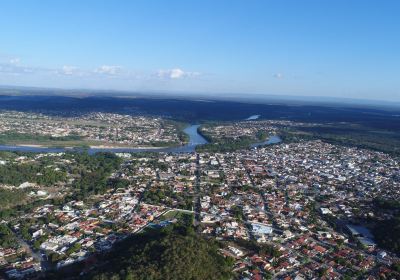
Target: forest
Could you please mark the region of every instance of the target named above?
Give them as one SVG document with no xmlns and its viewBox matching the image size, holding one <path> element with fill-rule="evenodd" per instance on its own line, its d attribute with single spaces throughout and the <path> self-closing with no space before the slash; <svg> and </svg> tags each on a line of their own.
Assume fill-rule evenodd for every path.
<svg viewBox="0 0 400 280">
<path fill-rule="evenodd" d="M 374 237 L 380 247 L 393 252 L 400 256 L 400 215 L 391 219 L 380 221 L 379 220 L 373 230 Z"/>
<path fill-rule="evenodd" d="M 393 214 L 393 218 L 385 220 L 378 220 L 373 228 L 373 232 L 375 239 L 380 247 L 384 248 L 395 253 L 400 257 L 400 202 L 396 200 L 391 200 L 385 199 L 377 198 L 372 202 L 378 211 L 388 211 Z"/>
<path fill-rule="evenodd" d="M 53 168 L 46 168 L 46 163 L 21 163 L 23 164 L 16 163 L 12 163 L 14 164 L 0 165 L 0 184 L 10 185 L 14 186 L 18 186 L 23 183 L 26 182 L 36 183 L 40 185 L 46 186 L 50 186 L 57 182 L 65 180 L 66 176 L 66 172 L 56 170 Z"/>
<path fill-rule="evenodd" d="M 387 153 L 396 156 L 400 156 L 400 135 L 398 131 L 375 128 L 368 126 L 361 126 L 348 123 L 344 123 L 340 124 L 327 124 L 314 127 L 304 127 L 300 126 L 294 127 L 284 127 L 280 130 L 279 135 L 285 143 L 296 142 L 300 140 L 322 140 L 328 143 L 346 146 L 373 150 Z"/>
<path fill-rule="evenodd" d="M 94 155 L 90 155 L 87 153 L 76 153 L 69 155 L 75 159 L 76 163 L 69 168 L 68 172 L 71 174 L 77 175 L 77 179 L 73 183 L 74 195 L 74 199 L 81 200 L 93 194 L 97 194 L 104 193 L 111 185 L 119 183 L 112 180 L 108 181 L 108 177 L 113 171 L 117 170 L 122 160 L 113 153 L 97 153 Z"/>
</svg>

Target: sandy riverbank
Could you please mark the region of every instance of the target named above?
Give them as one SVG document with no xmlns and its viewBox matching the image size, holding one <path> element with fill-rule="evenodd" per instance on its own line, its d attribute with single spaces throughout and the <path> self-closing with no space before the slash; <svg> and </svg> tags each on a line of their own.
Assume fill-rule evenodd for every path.
<svg viewBox="0 0 400 280">
<path fill-rule="evenodd" d="M 105 145 L 91 145 L 86 148 L 95 149 L 144 149 L 142 150 L 156 149 L 171 148 L 169 147 L 160 147 L 148 146 L 150 147 L 144 146 L 114 146 L 116 145 L 111 146 Z M 25 147 L 28 148 L 47 148 L 45 149 L 58 148 L 70 149 L 79 148 L 84 148 L 86 147 L 76 146 L 48 146 L 37 144 L 5 144 L 5 146 Z"/>
<path fill-rule="evenodd" d="M 92 149 L 142 149 L 146 150 L 151 149 L 156 149 L 171 148 L 169 147 L 160 147 L 148 146 L 150 147 L 142 146 L 117 146 L 99 145 L 90 145 L 92 146 L 88 146 Z"/>
</svg>

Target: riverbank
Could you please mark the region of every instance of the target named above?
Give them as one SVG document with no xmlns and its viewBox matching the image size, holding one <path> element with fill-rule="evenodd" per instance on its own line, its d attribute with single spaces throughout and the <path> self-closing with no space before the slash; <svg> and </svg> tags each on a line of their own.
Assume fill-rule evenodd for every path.
<svg viewBox="0 0 400 280">
<path fill-rule="evenodd" d="M 0 151 L 34 152 L 39 153 L 77 152 L 88 152 L 89 154 L 93 154 L 101 152 L 124 153 L 158 152 L 171 153 L 194 153 L 198 147 L 209 143 L 198 131 L 199 125 L 191 125 L 184 129 L 184 131 L 189 137 L 189 141 L 186 145 L 171 147 L 135 147 L 112 145 L 100 145 L 78 146 L 68 146 L 64 147 L 56 146 L 48 146 L 37 144 L 24 144 L 0 145 Z M 260 146 L 280 143 L 283 140 L 278 136 L 272 136 L 267 140 L 260 143 L 254 143 L 246 147 L 256 147 Z"/>
<path fill-rule="evenodd" d="M 38 152 L 42 153 L 49 152 L 58 152 L 75 151 L 79 152 L 86 151 L 90 154 L 101 152 L 124 152 L 129 153 L 152 152 L 181 153 L 187 153 L 194 152 L 197 145 L 208 143 L 197 131 L 198 125 L 190 125 L 182 131 L 188 135 L 189 139 L 187 144 L 180 146 L 170 146 L 172 147 L 160 146 L 156 147 L 152 146 L 141 146 L 135 147 L 123 145 L 110 145 L 89 143 L 88 145 L 71 145 L 65 146 L 57 145 L 59 146 L 36 144 L 16 144 L 0 145 L 0 150 L 7 151 L 34 152 Z"/>
<path fill-rule="evenodd" d="M 166 148 L 173 148 L 177 146 L 158 147 L 152 146 L 125 146 L 111 145 L 113 146 L 105 145 L 90 145 L 89 147 L 92 149 L 122 149 L 126 148 L 131 149 L 140 149 L 149 150 L 154 149 L 154 150 Z M 179 145 L 178 147 L 180 147 Z"/>
<path fill-rule="evenodd" d="M 0 146 L 5 147 L 10 147 L 31 148 L 56 149 L 60 148 L 61 149 L 66 149 L 70 150 L 77 149 L 108 149 L 106 150 L 113 149 L 141 149 L 148 150 L 155 149 L 153 150 L 162 149 L 173 148 L 182 147 L 180 146 L 140 146 L 118 145 L 76 145 L 72 146 L 56 145 L 34 144 L 17 144 L 12 143 L 8 144 L 0 145 Z"/>
</svg>

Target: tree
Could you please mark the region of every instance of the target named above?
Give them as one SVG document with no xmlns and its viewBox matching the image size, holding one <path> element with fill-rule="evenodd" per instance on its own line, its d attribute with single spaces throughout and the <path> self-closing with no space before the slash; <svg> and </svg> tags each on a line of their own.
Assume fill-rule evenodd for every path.
<svg viewBox="0 0 400 280">
<path fill-rule="evenodd" d="M 219 279 L 223 280 L 232 278 L 231 270 L 232 264 L 231 259 L 223 257 L 218 251 L 218 246 L 214 241 L 205 239 L 196 234 L 192 227 L 192 217 L 188 216 L 177 224 L 169 226 L 161 230 L 150 230 L 143 234 L 134 236 L 117 245 L 116 249 L 104 257 L 108 262 L 108 266 L 87 276 L 91 279 L 128 279 L 176 280 L 193 279 L 191 280 Z"/>
</svg>

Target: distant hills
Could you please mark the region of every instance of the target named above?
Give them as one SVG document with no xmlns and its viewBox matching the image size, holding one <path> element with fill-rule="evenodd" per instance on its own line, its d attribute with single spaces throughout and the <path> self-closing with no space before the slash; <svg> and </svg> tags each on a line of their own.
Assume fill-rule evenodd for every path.
<svg viewBox="0 0 400 280">
<path fill-rule="evenodd" d="M 147 115 L 164 117 L 192 123 L 208 121 L 231 121 L 244 120 L 252 115 L 260 115 L 260 119 L 285 120 L 301 122 L 335 123 L 346 122 L 361 124 L 373 128 L 400 131 L 400 108 L 395 102 L 390 106 L 384 102 L 380 105 L 376 104 L 371 105 L 369 101 L 354 103 L 352 99 L 348 99 L 346 103 L 340 103 L 338 99 L 323 98 L 319 99 L 310 97 L 298 100 L 287 97 L 273 97 L 263 96 L 258 99 L 247 96 L 242 98 L 236 97 L 204 97 L 193 95 L 150 93 L 134 93 L 111 91 L 67 90 L 15 87 L 4 87 L 0 88 L 0 110 L 32 111 L 55 115 L 63 115 L 67 116 L 84 114 L 91 112 L 103 112 L 136 115 Z"/>
<path fill-rule="evenodd" d="M 261 94 L 237 93 L 197 93 L 158 91 L 148 91 L 144 92 L 138 91 L 97 90 L 83 89 L 67 89 L 49 88 L 33 87 L 7 86 L 0 86 L 0 95 L 14 95 L 23 96 L 42 95 L 59 96 L 82 97 L 96 96 L 109 97 L 140 98 L 162 98 L 171 98 L 198 101 L 207 101 L 211 100 L 218 101 L 229 101 L 249 103 L 266 104 L 306 105 L 343 106 L 376 108 L 394 110 L 400 110 L 400 101 L 391 101 L 364 99 L 344 98 L 320 96 L 269 95 Z"/>
</svg>

